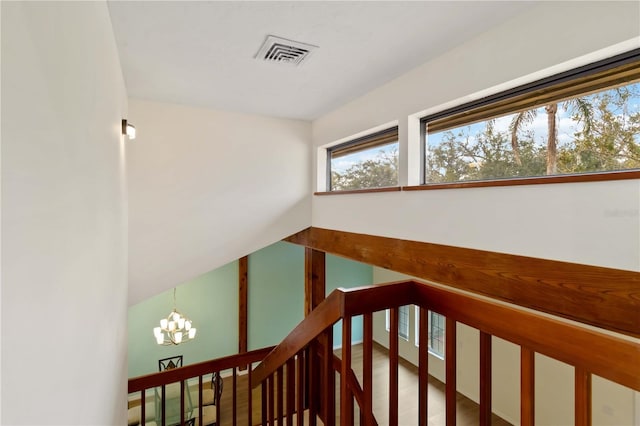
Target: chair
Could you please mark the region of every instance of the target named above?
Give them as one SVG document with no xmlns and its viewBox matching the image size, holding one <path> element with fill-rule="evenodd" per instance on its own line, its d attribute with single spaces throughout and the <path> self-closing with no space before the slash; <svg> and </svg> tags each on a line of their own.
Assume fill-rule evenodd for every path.
<svg viewBox="0 0 640 426">
<path fill-rule="evenodd" d="M 162 359 L 159 360 L 159 370 L 160 372 L 171 369 L 181 367 L 183 366 L 183 356 L 181 355 L 177 355 L 179 356 L 170 357 Z"/>
<path fill-rule="evenodd" d="M 165 420 L 166 424 L 173 424 L 180 420 L 180 412 L 179 408 L 180 400 L 180 382 L 172 383 L 165 386 Z M 164 371 L 169 370 L 183 366 L 183 356 L 179 355 L 158 360 L 159 371 Z M 188 425 L 194 421 L 193 414 L 193 406 L 191 393 L 189 392 L 187 380 L 184 385 L 185 404 L 184 402 L 185 414 L 185 419 Z M 161 425 L 162 407 L 162 403 L 161 386 L 155 389 L 155 407 L 156 423 Z"/>
<path fill-rule="evenodd" d="M 213 372 L 211 380 L 210 389 L 202 389 L 202 410 L 203 420 L 201 424 L 196 420 L 196 424 L 203 426 L 217 426 L 220 424 L 217 420 L 217 407 L 221 400 L 221 396 L 224 384 L 224 382 L 219 372 Z M 199 397 L 196 390 L 191 397 L 195 402 L 193 414 L 196 419 L 199 415 L 198 402 Z"/>
</svg>

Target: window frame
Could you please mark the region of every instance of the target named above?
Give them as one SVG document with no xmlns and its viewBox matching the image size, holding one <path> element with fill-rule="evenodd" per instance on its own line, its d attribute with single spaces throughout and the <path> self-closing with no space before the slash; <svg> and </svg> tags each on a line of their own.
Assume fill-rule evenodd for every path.
<svg viewBox="0 0 640 426">
<path fill-rule="evenodd" d="M 409 305 L 398 306 L 398 336 L 406 341 L 410 341 L 410 322 Z M 407 319 L 406 328 L 406 337 L 402 333 L 400 329 L 401 325 L 400 317 L 402 308 L 406 308 L 406 315 Z M 385 330 L 390 333 L 390 309 L 385 309 Z"/>
<path fill-rule="evenodd" d="M 433 323 L 433 316 L 437 315 L 443 319 L 443 322 L 446 318 L 443 315 L 433 311 L 429 310 L 428 313 L 429 314 L 428 321 L 429 332 L 428 345 L 428 352 L 434 356 L 444 360 L 445 356 L 445 350 L 444 350 L 446 342 L 446 329 L 443 327 L 441 328 L 442 332 L 442 344 L 443 348 L 442 352 L 439 352 L 434 349 L 432 345 L 432 341 L 434 340 L 433 335 L 434 324 Z"/>
<path fill-rule="evenodd" d="M 331 164 L 334 153 L 345 153 L 344 155 L 389 144 L 394 138 L 399 145 L 398 125 L 395 125 L 342 143 L 326 148 L 326 183 L 327 193 L 357 192 L 366 191 L 375 191 L 384 190 L 390 188 L 395 189 L 400 187 L 399 178 L 396 185 L 392 186 L 380 187 L 362 188 L 347 190 L 337 190 L 332 188 Z"/>
<path fill-rule="evenodd" d="M 533 105 L 518 109 L 504 110 L 504 108 L 529 97 L 547 93 L 548 97 L 537 101 L 538 106 L 548 102 L 560 101 L 561 97 L 555 99 L 553 95 L 565 90 L 579 80 L 593 78 L 597 82 L 589 90 L 585 89 L 579 93 L 565 94 L 565 99 L 586 95 L 597 90 L 601 91 L 635 81 L 640 74 L 640 47 L 624 53 L 563 72 L 468 102 L 420 118 L 420 185 L 409 189 L 427 189 L 433 186 L 437 188 L 454 188 L 496 186 L 548 183 L 557 183 L 590 180 L 591 175 L 596 180 L 634 179 L 640 173 L 640 169 L 631 169 L 608 171 L 599 171 L 570 174 L 561 174 L 525 177 L 517 176 L 493 179 L 446 182 L 426 182 L 426 166 L 427 124 L 435 122 L 440 125 L 439 131 L 460 127 L 526 109 L 533 109 Z M 482 108 L 486 108 L 490 111 L 497 109 L 503 111 L 498 115 L 488 115 L 483 118 L 478 112 Z M 627 66 L 632 70 L 630 77 L 625 77 L 624 71 Z M 462 117 L 475 114 L 475 118 L 462 122 Z M 614 77 L 607 79 L 607 71 L 612 71 Z M 597 83 L 598 76 L 606 82 Z M 456 124 L 443 125 L 448 120 Z M 614 72 L 617 68 L 623 70 Z"/>
<path fill-rule="evenodd" d="M 446 359 L 445 358 L 445 352 L 440 353 L 436 351 L 432 348 L 432 337 L 433 332 L 432 327 L 432 316 L 433 314 L 441 316 L 444 320 L 447 317 L 434 311 L 427 310 L 428 318 L 428 330 L 427 345 L 428 353 L 442 360 Z M 415 332 L 414 345 L 419 348 L 419 325 L 420 307 L 415 304 L 414 321 L 414 328 Z M 446 337 L 446 329 L 443 328 L 443 346 L 445 345 Z"/>
</svg>

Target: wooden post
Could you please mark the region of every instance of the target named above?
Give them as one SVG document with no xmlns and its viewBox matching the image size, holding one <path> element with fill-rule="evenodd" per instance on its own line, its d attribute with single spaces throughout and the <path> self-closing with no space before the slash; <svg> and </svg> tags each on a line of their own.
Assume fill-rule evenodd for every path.
<svg viewBox="0 0 640 426">
<path fill-rule="evenodd" d="M 492 391 L 492 337 L 490 334 L 480 331 L 480 395 L 479 424 L 482 426 L 491 426 L 492 408 L 492 401 L 491 397 Z"/>
<path fill-rule="evenodd" d="M 446 397 L 445 401 L 446 407 L 446 426 L 456 426 L 456 407 L 457 385 L 457 380 L 456 367 L 457 363 L 456 356 L 456 321 L 452 318 L 448 316 L 446 319 L 445 342 L 445 362 L 446 376 L 445 391 Z"/>
<path fill-rule="evenodd" d="M 362 410 L 364 413 L 364 424 L 370 425 L 373 424 L 373 391 L 373 334 L 373 313 L 368 312 L 363 315 L 363 384 L 364 402 Z"/>
<path fill-rule="evenodd" d="M 591 426 L 592 422 L 592 407 L 591 374 L 584 369 L 579 367 L 575 367 L 575 426 Z"/>
<path fill-rule="evenodd" d="M 304 370 L 305 372 L 304 350 L 297 354 L 296 361 L 297 381 L 296 396 L 296 400 L 297 426 L 303 426 L 303 414 L 305 406 L 304 402 L 306 385 Z"/>
<path fill-rule="evenodd" d="M 335 423 L 335 374 L 333 364 L 334 355 L 333 354 L 333 329 L 331 326 L 324 334 L 322 337 L 323 351 L 323 389 L 322 394 L 323 416 L 324 425 L 329 426 L 333 426 Z"/>
<path fill-rule="evenodd" d="M 305 248 L 305 289 L 304 312 L 305 318 L 324 300 L 326 291 L 325 253 L 311 248 Z M 325 411 L 321 405 L 323 403 L 320 391 L 324 379 L 320 373 L 322 362 L 318 354 L 321 350 L 317 341 L 311 343 L 308 354 L 310 358 L 307 365 L 310 383 L 315 384 L 307 388 L 309 392 L 308 397 L 310 413 L 312 408 L 324 418 Z"/>
<path fill-rule="evenodd" d="M 342 325 L 342 352 L 341 375 L 340 383 L 341 385 L 341 395 L 340 410 L 341 408 L 340 422 L 341 426 L 352 426 L 354 423 L 354 417 L 353 396 L 348 385 L 348 378 L 351 371 L 351 342 L 352 338 L 351 319 L 350 315 L 343 318 Z"/>
<path fill-rule="evenodd" d="M 309 248 L 305 248 L 305 299 L 304 308 L 306 317 L 316 307 L 325 299 L 326 286 L 325 259 L 325 253 Z"/>
<path fill-rule="evenodd" d="M 535 371 L 534 352 L 528 348 L 522 346 L 521 349 L 521 426 L 533 426 L 535 423 Z"/>
<path fill-rule="evenodd" d="M 248 349 L 248 256 L 245 256 L 239 259 L 239 269 L 238 273 L 239 283 L 239 353 L 246 353 Z M 246 366 L 241 366 L 239 370 L 244 370 Z"/>
<path fill-rule="evenodd" d="M 428 426 L 428 340 L 428 309 L 420 307 L 419 312 L 419 351 L 419 387 L 418 396 L 419 426 Z"/>
<path fill-rule="evenodd" d="M 295 385 L 296 374 L 295 370 L 296 364 L 295 357 L 288 359 L 286 366 L 286 426 L 293 426 L 293 415 L 295 411 L 295 398 L 296 394 Z"/>
<path fill-rule="evenodd" d="M 390 320 L 389 343 L 389 419 L 388 424 L 391 426 L 398 426 L 398 360 L 399 354 L 398 335 L 399 313 L 399 307 L 390 308 Z"/>
</svg>

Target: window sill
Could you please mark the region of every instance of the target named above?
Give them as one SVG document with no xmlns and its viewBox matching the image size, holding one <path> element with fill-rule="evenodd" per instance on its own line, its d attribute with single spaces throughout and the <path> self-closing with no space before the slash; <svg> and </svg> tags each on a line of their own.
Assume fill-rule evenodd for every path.
<svg viewBox="0 0 640 426">
<path fill-rule="evenodd" d="M 314 195 L 334 195 L 357 194 L 367 193 L 388 192 L 398 192 L 402 190 L 398 185 L 397 187 L 393 187 L 371 188 L 367 189 L 347 190 L 342 190 L 319 192 L 314 192 Z"/>
<path fill-rule="evenodd" d="M 441 355 L 429 349 L 428 352 L 428 354 L 437 358 L 443 361 L 444 361 L 444 355 Z"/>
<path fill-rule="evenodd" d="M 566 183 L 590 182 L 635 179 L 640 179 L 640 170 L 628 170 L 624 171 L 602 172 L 581 174 L 546 176 L 523 178 L 511 178 L 479 181 L 456 182 L 435 184 L 427 184 L 402 187 L 402 191 L 428 190 L 467 188 L 531 185 Z"/>
<path fill-rule="evenodd" d="M 314 195 L 324 196 L 325 195 L 341 195 L 386 192 L 415 191 L 430 190 L 451 189 L 476 188 L 510 186 L 535 185 L 565 183 L 570 183 L 593 182 L 623 180 L 640 179 L 640 169 L 619 171 L 601 172 L 548 176 L 544 176 L 521 178 L 510 178 L 490 180 L 457 182 L 417 185 L 413 186 L 373 188 L 367 189 L 318 192 L 314 192 Z"/>
</svg>

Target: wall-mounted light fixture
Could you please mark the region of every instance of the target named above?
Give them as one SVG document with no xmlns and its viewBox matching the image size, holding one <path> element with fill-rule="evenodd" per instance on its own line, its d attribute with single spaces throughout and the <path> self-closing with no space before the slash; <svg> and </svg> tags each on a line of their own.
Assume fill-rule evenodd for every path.
<svg viewBox="0 0 640 426">
<path fill-rule="evenodd" d="M 135 139 L 136 135 L 136 131 L 135 126 L 131 125 L 133 124 L 128 123 L 126 119 L 122 119 L 122 134 L 127 136 L 131 140 Z"/>
</svg>

